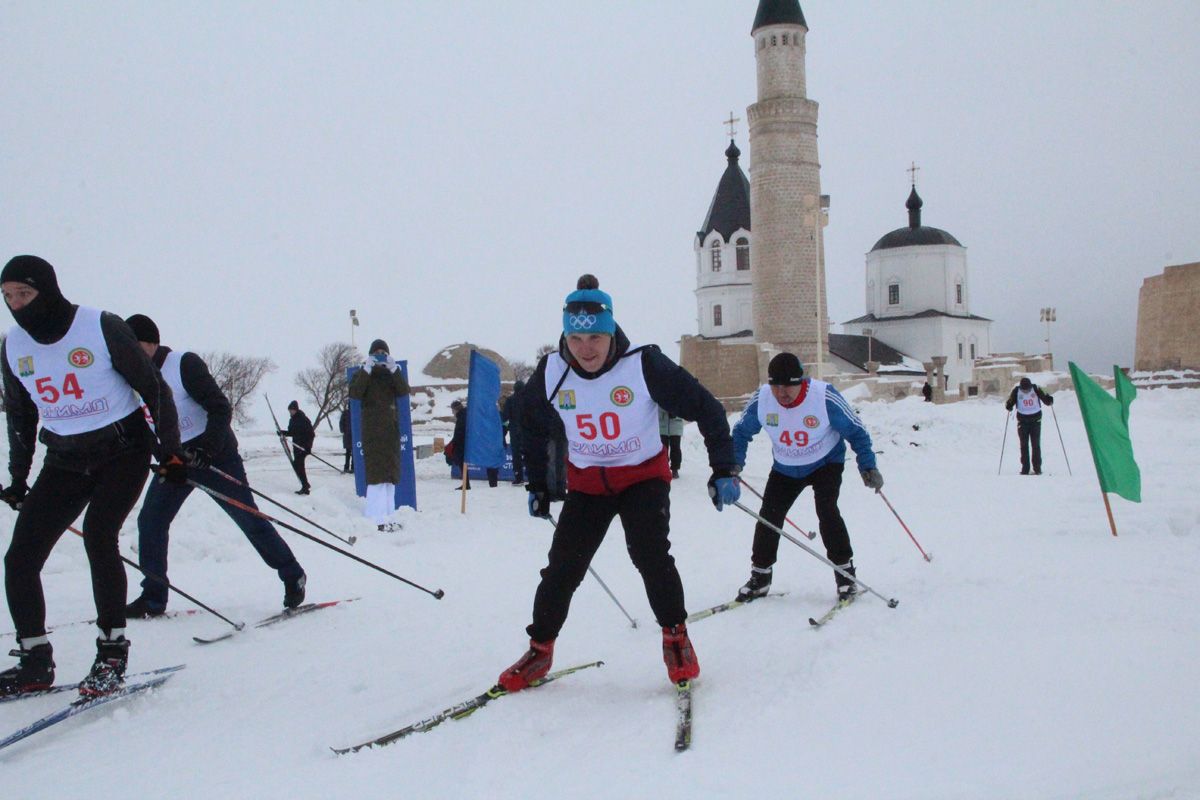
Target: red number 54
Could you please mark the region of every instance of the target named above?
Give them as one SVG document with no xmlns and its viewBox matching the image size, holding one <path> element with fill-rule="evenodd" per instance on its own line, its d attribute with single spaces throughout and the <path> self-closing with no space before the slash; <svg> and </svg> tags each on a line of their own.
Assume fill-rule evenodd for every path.
<svg viewBox="0 0 1200 800">
<path fill-rule="evenodd" d="M 64 378 L 61 390 L 55 387 L 51 376 L 45 376 L 36 380 L 35 385 L 42 401 L 49 404 L 54 404 L 63 396 L 71 396 L 78 400 L 82 400 L 83 392 L 74 373 L 68 373 Z"/>
</svg>

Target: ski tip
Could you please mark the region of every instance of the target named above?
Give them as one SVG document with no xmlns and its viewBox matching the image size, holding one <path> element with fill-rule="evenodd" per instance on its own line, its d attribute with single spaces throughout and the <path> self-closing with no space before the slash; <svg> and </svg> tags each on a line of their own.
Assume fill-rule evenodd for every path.
<svg viewBox="0 0 1200 800">
<path fill-rule="evenodd" d="M 895 608 L 898 604 L 898 600 L 893 598 L 893 599 L 888 600 L 887 604 L 889 608 Z"/>
<path fill-rule="evenodd" d="M 444 592 L 441 588 L 432 593 L 432 596 L 436 599 L 442 599 L 444 596 Z"/>
<path fill-rule="evenodd" d="M 816 627 L 820 627 L 820 623 L 814 618 L 810 617 L 808 621 L 811 626 Z"/>
</svg>

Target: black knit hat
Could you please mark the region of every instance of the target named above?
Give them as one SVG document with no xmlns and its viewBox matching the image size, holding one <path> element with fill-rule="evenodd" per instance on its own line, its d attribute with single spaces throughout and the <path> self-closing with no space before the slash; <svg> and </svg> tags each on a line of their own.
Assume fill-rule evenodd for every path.
<svg viewBox="0 0 1200 800">
<path fill-rule="evenodd" d="M 0 274 L 0 283 L 7 282 L 18 282 L 27 284 L 42 293 L 57 297 L 60 293 L 54 269 L 48 262 L 39 257 L 31 255 L 19 255 L 12 258 L 5 266 Z"/>
<path fill-rule="evenodd" d="M 797 356 L 791 353 L 783 352 L 773 357 L 769 363 L 768 370 L 768 384 L 773 385 L 799 385 L 803 379 L 803 367 Z"/>
<path fill-rule="evenodd" d="M 287 409 L 290 410 L 299 410 L 298 402 L 295 399 L 289 402 Z"/>
<path fill-rule="evenodd" d="M 381 339 L 376 339 L 371 344 L 368 350 L 368 354 L 372 354 L 378 351 L 382 351 L 390 355 L 390 350 L 386 342 Z"/>
<path fill-rule="evenodd" d="M 139 342 L 145 342 L 155 344 L 160 344 L 160 334 L 157 326 L 152 319 L 145 315 L 141 314 L 134 314 L 124 321 L 130 326 Z"/>
</svg>

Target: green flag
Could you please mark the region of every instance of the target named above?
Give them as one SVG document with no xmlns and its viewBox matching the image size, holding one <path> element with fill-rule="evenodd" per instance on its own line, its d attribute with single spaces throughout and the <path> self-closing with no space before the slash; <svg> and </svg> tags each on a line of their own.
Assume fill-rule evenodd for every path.
<svg viewBox="0 0 1200 800">
<path fill-rule="evenodd" d="M 1136 395 L 1136 388 L 1119 368 L 1114 367 L 1116 397 L 1111 396 L 1071 361 L 1069 366 L 1102 492 L 1113 492 L 1133 502 L 1141 502 L 1140 471 L 1135 461 L 1128 426 L 1129 408 Z"/>
</svg>

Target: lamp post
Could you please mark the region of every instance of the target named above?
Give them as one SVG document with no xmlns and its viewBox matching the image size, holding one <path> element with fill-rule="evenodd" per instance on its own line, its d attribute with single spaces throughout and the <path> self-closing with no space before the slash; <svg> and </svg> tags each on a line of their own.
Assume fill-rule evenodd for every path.
<svg viewBox="0 0 1200 800">
<path fill-rule="evenodd" d="M 822 373 L 824 330 L 824 321 L 822 297 L 822 282 L 823 268 L 821 256 L 821 232 L 823 217 L 829 207 L 829 195 L 804 195 L 804 204 L 812 218 L 813 230 L 812 239 L 814 246 L 816 301 L 816 355 L 814 368 L 815 378 L 822 379 Z"/>
<path fill-rule="evenodd" d="M 356 315 L 356 310 L 352 309 L 349 312 L 351 331 L 351 342 L 352 348 L 355 344 L 355 328 L 359 326 L 359 320 Z"/>
<path fill-rule="evenodd" d="M 868 362 L 873 361 L 872 353 L 873 335 L 873 328 L 865 328 L 861 330 L 863 334 L 868 337 Z"/>
<path fill-rule="evenodd" d="M 1051 354 L 1050 337 L 1050 324 L 1056 321 L 1056 308 L 1052 307 L 1045 307 L 1040 309 L 1041 315 L 1041 322 L 1046 323 L 1046 335 L 1045 339 L 1047 354 Z"/>
</svg>

